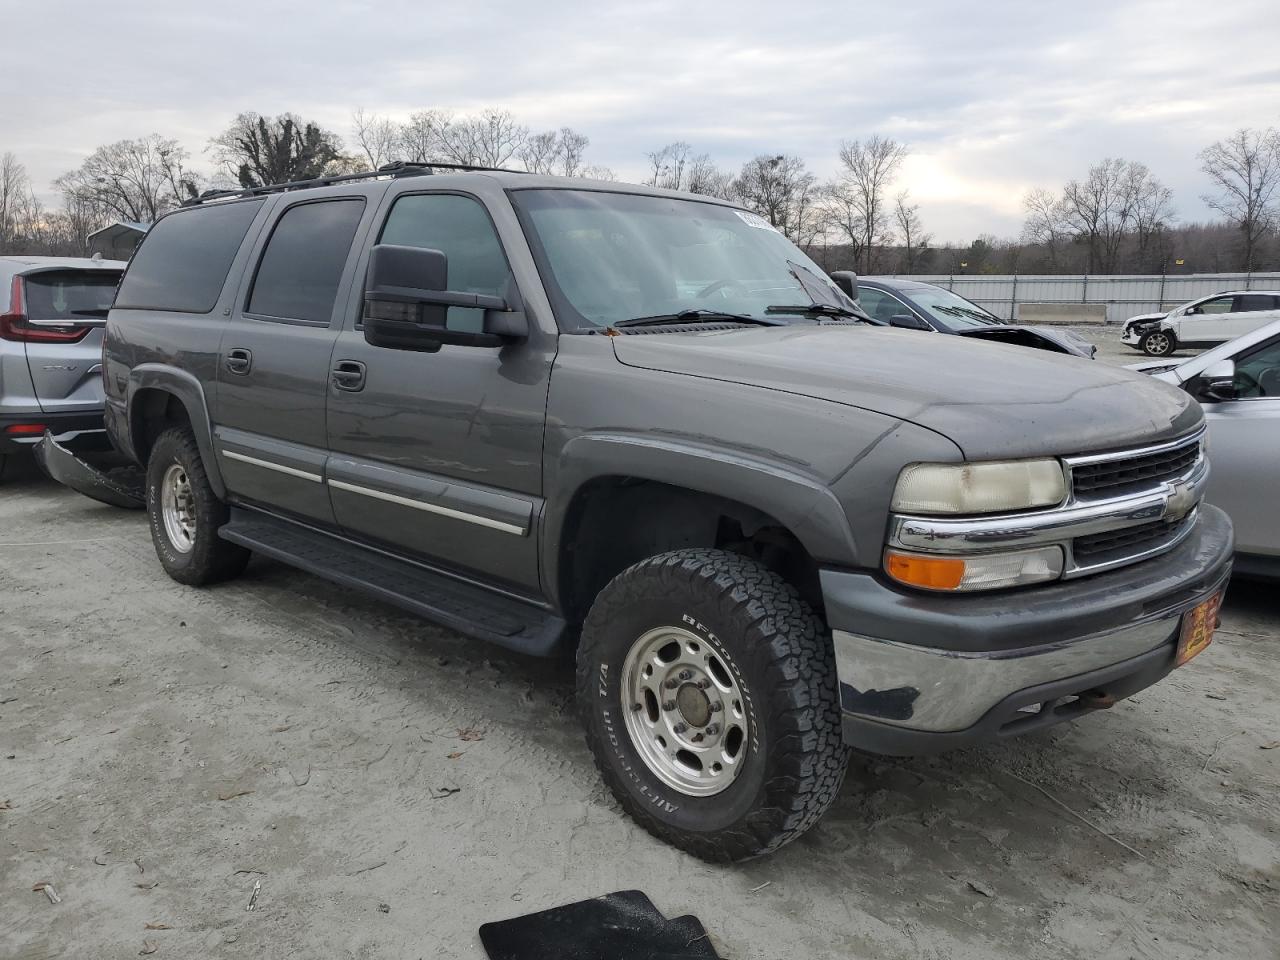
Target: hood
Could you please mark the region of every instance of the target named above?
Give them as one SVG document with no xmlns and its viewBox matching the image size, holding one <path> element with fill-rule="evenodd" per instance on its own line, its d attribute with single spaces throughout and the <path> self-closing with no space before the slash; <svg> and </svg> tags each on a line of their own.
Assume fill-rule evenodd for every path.
<svg viewBox="0 0 1280 960">
<path fill-rule="evenodd" d="M 661 333 L 612 337 L 617 360 L 632 367 L 745 384 L 871 410 L 932 429 L 955 442 L 969 459 L 1079 454 L 1155 442 L 1183 435 L 1203 420 L 1199 407 L 1188 395 L 1159 381 L 1121 368 L 1053 353 L 968 339 L 877 327 L 804 325 L 790 327 L 750 328 L 698 333 Z"/>
<path fill-rule="evenodd" d="M 955 331 L 959 335 L 975 339 L 1014 344 L 1092 359 L 1096 352 L 1095 345 L 1069 330 L 1038 326 L 1006 325 L 1002 324 L 971 328 Z"/>
</svg>

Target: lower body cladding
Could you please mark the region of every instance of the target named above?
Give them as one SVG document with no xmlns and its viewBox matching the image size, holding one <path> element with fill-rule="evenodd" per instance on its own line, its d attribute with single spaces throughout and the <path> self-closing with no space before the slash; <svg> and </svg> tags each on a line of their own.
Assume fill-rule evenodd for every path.
<svg viewBox="0 0 1280 960">
<path fill-rule="evenodd" d="M 1230 522 L 1221 510 L 1205 505 L 1191 534 L 1171 552 L 1118 570 L 1043 587 L 967 596 L 930 594 L 893 587 L 875 575 L 827 569 L 822 572 L 823 593 L 837 661 L 845 740 L 851 747 L 888 755 L 919 755 L 1027 732 L 1106 706 L 1158 681 L 1173 669 L 1184 616 L 1224 590 L 1231 571 L 1233 540 Z"/>
</svg>

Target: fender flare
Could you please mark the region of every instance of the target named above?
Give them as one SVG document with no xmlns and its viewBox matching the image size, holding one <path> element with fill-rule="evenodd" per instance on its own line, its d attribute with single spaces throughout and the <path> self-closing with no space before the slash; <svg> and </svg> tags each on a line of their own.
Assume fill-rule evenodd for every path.
<svg viewBox="0 0 1280 960">
<path fill-rule="evenodd" d="M 565 443 L 545 485 L 550 494 L 543 516 L 542 579 L 549 596 L 560 596 L 560 560 L 570 506 L 584 485 L 603 477 L 622 476 L 643 479 L 737 501 L 776 518 L 795 536 L 815 560 L 851 567 L 858 566 L 858 552 L 844 507 L 829 487 L 817 478 L 789 469 L 778 461 L 713 446 L 696 445 L 672 439 L 616 433 L 579 435 Z"/>
<path fill-rule="evenodd" d="M 226 490 L 214 451 L 210 414 L 202 385 L 194 375 L 184 370 L 163 364 L 148 363 L 138 365 L 131 370 L 126 397 L 130 443 L 135 451 L 140 449 L 138 426 L 134 404 L 137 394 L 143 390 L 156 390 L 170 394 L 183 404 L 192 428 L 211 487 L 219 498 L 225 498 Z"/>
</svg>

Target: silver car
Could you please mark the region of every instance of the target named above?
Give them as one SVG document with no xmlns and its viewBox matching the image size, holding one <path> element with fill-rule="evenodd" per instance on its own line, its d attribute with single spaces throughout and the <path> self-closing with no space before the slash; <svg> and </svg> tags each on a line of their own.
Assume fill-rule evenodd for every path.
<svg viewBox="0 0 1280 960">
<path fill-rule="evenodd" d="M 1260 328 L 1180 363 L 1143 363 L 1132 367 L 1181 387 L 1201 401 L 1208 424 L 1210 477 L 1206 499 L 1229 513 L 1236 530 L 1236 574 L 1280 578 L 1280 492 L 1274 484 L 1280 473 L 1280 319 Z"/>
<path fill-rule="evenodd" d="M 118 261 L 28 256 L 0 256 L 0 385 L 0 468 L 8 455 L 31 448 L 48 429 L 61 442 L 74 447 L 106 444 L 103 423 L 104 398 L 101 377 L 101 348 L 106 315 L 126 263 Z"/>
</svg>

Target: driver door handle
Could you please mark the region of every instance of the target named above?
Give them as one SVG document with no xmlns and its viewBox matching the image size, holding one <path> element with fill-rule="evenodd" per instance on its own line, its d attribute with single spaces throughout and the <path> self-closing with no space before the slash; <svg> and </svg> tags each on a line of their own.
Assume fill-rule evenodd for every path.
<svg viewBox="0 0 1280 960">
<path fill-rule="evenodd" d="M 364 388 L 366 375 L 366 368 L 364 363 L 351 360 L 341 360 L 333 368 L 331 378 L 335 389 L 351 392 L 358 392 Z"/>
<path fill-rule="evenodd" d="M 252 354 L 250 350 L 243 348 L 234 348 L 229 350 L 224 360 L 224 365 L 228 372 L 239 375 L 245 375 L 250 372 L 252 363 Z"/>
</svg>

